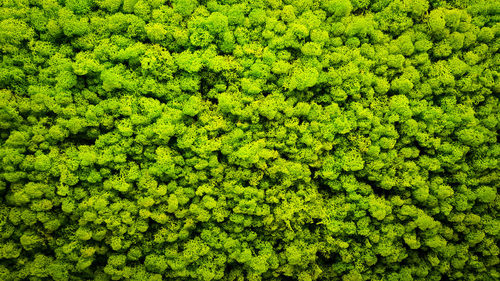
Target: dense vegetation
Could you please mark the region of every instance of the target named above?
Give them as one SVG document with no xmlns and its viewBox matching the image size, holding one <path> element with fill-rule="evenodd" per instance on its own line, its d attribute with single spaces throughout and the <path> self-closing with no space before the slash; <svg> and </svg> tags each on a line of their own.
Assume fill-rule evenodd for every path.
<svg viewBox="0 0 500 281">
<path fill-rule="evenodd" d="M 496 0 L 209 0 L 0 0 L 0 280 L 345 280 L 499 280 L 500 199 L 498 195 L 500 158 L 499 131 L 500 2 Z"/>
</svg>

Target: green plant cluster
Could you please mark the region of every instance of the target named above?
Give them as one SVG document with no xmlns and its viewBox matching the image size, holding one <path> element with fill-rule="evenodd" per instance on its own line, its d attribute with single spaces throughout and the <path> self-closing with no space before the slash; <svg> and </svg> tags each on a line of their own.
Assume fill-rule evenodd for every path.
<svg viewBox="0 0 500 281">
<path fill-rule="evenodd" d="M 124 0 L 0 0 L 0 280 L 297 280 L 301 281 L 322 280 L 499 280 L 499 172 L 500 86 L 500 1 L 494 0 Z"/>
</svg>

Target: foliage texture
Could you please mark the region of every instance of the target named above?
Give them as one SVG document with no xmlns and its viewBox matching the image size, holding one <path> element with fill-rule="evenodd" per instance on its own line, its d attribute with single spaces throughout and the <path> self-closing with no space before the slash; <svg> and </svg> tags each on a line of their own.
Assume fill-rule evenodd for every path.
<svg viewBox="0 0 500 281">
<path fill-rule="evenodd" d="M 499 120 L 500 2 L 495 0 L 0 0 L 0 280 L 297 280 L 302 281 L 319 280 L 499 280 L 500 199 L 498 195 L 500 147 L 498 140 Z"/>
</svg>

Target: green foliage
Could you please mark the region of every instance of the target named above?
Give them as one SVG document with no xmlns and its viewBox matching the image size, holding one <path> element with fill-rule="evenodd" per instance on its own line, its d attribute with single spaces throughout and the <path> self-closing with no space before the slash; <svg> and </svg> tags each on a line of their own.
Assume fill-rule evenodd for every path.
<svg viewBox="0 0 500 281">
<path fill-rule="evenodd" d="M 498 280 L 500 223 L 498 187 L 500 171 L 499 34 L 498 1 L 442 0 L 209 0 L 3 0 L 0 9 L 0 280 L 302 280 Z"/>
</svg>

